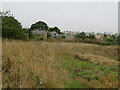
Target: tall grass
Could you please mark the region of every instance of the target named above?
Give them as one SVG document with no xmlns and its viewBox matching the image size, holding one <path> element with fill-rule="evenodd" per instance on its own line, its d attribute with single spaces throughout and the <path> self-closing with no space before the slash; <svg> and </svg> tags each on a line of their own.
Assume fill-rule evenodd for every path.
<svg viewBox="0 0 120 90">
<path fill-rule="evenodd" d="M 78 81 L 71 81 L 71 78 L 72 79 L 69 75 L 69 69 L 74 71 L 74 67 L 78 67 L 80 66 L 76 64 L 82 62 L 81 59 L 82 58 L 76 58 L 76 54 L 79 56 L 84 54 L 85 59 L 90 57 L 86 56 L 85 56 L 90 54 L 93 58 L 90 58 L 90 60 L 87 61 L 83 60 L 85 62 L 87 62 L 87 64 L 91 63 L 90 65 L 90 67 L 96 63 L 92 63 L 95 62 L 96 62 L 96 60 L 93 59 L 96 58 L 101 59 L 101 57 L 107 58 L 107 60 L 109 61 L 108 65 L 106 60 L 107 67 L 109 67 L 109 64 L 114 62 L 116 64 L 112 65 L 114 69 L 115 68 L 114 65 L 117 65 L 118 59 L 117 57 L 118 55 L 117 46 L 103 46 L 88 44 L 81 43 L 63 42 L 52 42 L 28 41 L 19 41 L 15 40 L 9 41 L 4 39 L 2 42 L 3 48 L 3 56 L 2 54 L 3 59 L 3 63 L 2 67 L 3 73 L 3 87 L 26 88 L 37 88 L 35 87 L 42 88 L 59 88 L 68 87 L 72 85 L 71 84 L 77 83 L 77 85 L 80 85 L 79 82 L 84 84 L 80 87 L 89 87 L 89 85 L 87 86 L 84 82 L 80 82 L 78 78 L 80 78 L 80 77 L 73 78 Z M 74 60 L 77 60 L 75 65 L 76 66 L 72 66 Z M 116 87 L 118 86 L 117 82 L 115 85 L 109 87 Z M 113 81 L 114 79 L 116 80 L 118 78 L 113 75 Z M 65 59 L 63 60 L 64 57 L 67 57 L 67 64 Z M 89 84 L 93 82 L 88 80 Z M 99 60 L 101 61 L 97 60 L 98 63 L 103 61 Z M 85 79 L 83 75 L 81 78 L 83 79 Z M 70 82 L 65 83 L 65 81 L 70 81 Z M 92 69 L 94 70 L 90 72 L 94 72 L 96 70 Z M 117 73 L 115 69 L 114 74 L 115 73 Z M 76 75 L 78 73 L 72 73 Z M 75 58 L 71 60 L 70 59 L 70 58 Z M 81 66 L 79 67 L 81 68 L 83 67 Z M 113 83 L 112 81 L 111 79 L 111 83 Z M 108 86 L 104 86 L 102 87 L 106 87 Z M 92 59 L 92 62 L 91 62 L 91 59 Z M 96 55 L 94 56 L 91 55 Z M 63 63 L 65 62 L 66 64 Z M 90 86 L 93 87 L 95 86 Z"/>
</svg>

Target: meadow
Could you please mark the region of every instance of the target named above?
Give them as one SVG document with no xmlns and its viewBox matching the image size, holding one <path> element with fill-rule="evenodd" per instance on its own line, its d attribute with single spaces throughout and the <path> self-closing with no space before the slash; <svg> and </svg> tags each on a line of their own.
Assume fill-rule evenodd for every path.
<svg viewBox="0 0 120 90">
<path fill-rule="evenodd" d="M 9 40 L 3 39 L 2 42 L 2 72 L 2 84 L 3 88 L 118 88 L 119 84 L 118 67 L 119 64 L 120 66 L 119 57 L 119 52 L 120 50 L 118 46 L 106 46 L 90 44 L 77 42 L 56 42 L 36 41 L 31 41 L 13 40 Z"/>
</svg>

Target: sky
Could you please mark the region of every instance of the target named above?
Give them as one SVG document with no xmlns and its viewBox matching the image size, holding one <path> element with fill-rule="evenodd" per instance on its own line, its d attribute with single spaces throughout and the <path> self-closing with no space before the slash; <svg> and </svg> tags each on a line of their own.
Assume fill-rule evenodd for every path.
<svg viewBox="0 0 120 90">
<path fill-rule="evenodd" d="M 94 32 L 110 32 L 117 33 L 118 31 L 118 3 L 116 2 L 2 2 L 2 10 L 10 10 L 17 20 L 21 22 L 22 26 L 28 28 L 34 23 L 38 21 L 43 21 L 47 23 L 49 27 L 53 27 L 56 26 L 62 31 L 73 31 L 78 32 L 76 31 Z"/>
</svg>

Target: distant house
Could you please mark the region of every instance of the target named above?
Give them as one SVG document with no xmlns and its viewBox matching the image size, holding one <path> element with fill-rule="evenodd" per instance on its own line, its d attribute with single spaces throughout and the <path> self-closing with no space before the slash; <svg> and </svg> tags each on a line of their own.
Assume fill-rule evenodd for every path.
<svg viewBox="0 0 120 90">
<path fill-rule="evenodd" d="M 67 40 L 73 40 L 75 38 L 74 35 L 66 35 L 65 38 Z"/>
<path fill-rule="evenodd" d="M 38 30 L 34 30 L 33 29 L 32 34 L 36 35 L 34 34 L 41 35 L 42 35 L 46 32 L 44 31 Z"/>
<path fill-rule="evenodd" d="M 54 38 L 58 37 L 58 33 L 56 31 L 52 31 L 51 33 L 50 31 L 51 36 Z"/>
<path fill-rule="evenodd" d="M 47 32 L 42 30 L 33 30 L 32 33 L 32 35 L 38 35 L 43 38 L 46 39 L 47 37 Z"/>
</svg>

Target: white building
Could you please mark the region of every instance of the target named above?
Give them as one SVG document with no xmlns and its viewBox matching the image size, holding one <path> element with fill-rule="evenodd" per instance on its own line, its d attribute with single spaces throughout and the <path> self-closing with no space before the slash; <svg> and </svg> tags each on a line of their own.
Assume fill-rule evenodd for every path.
<svg viewBox="0 0 120 90">
<path fill-rule="evenodd" d="M 58 33 L 55 31 L 54 31 L 50 32 L 50 33 L 53 38 L 58 37 Z"/>
</svg>

